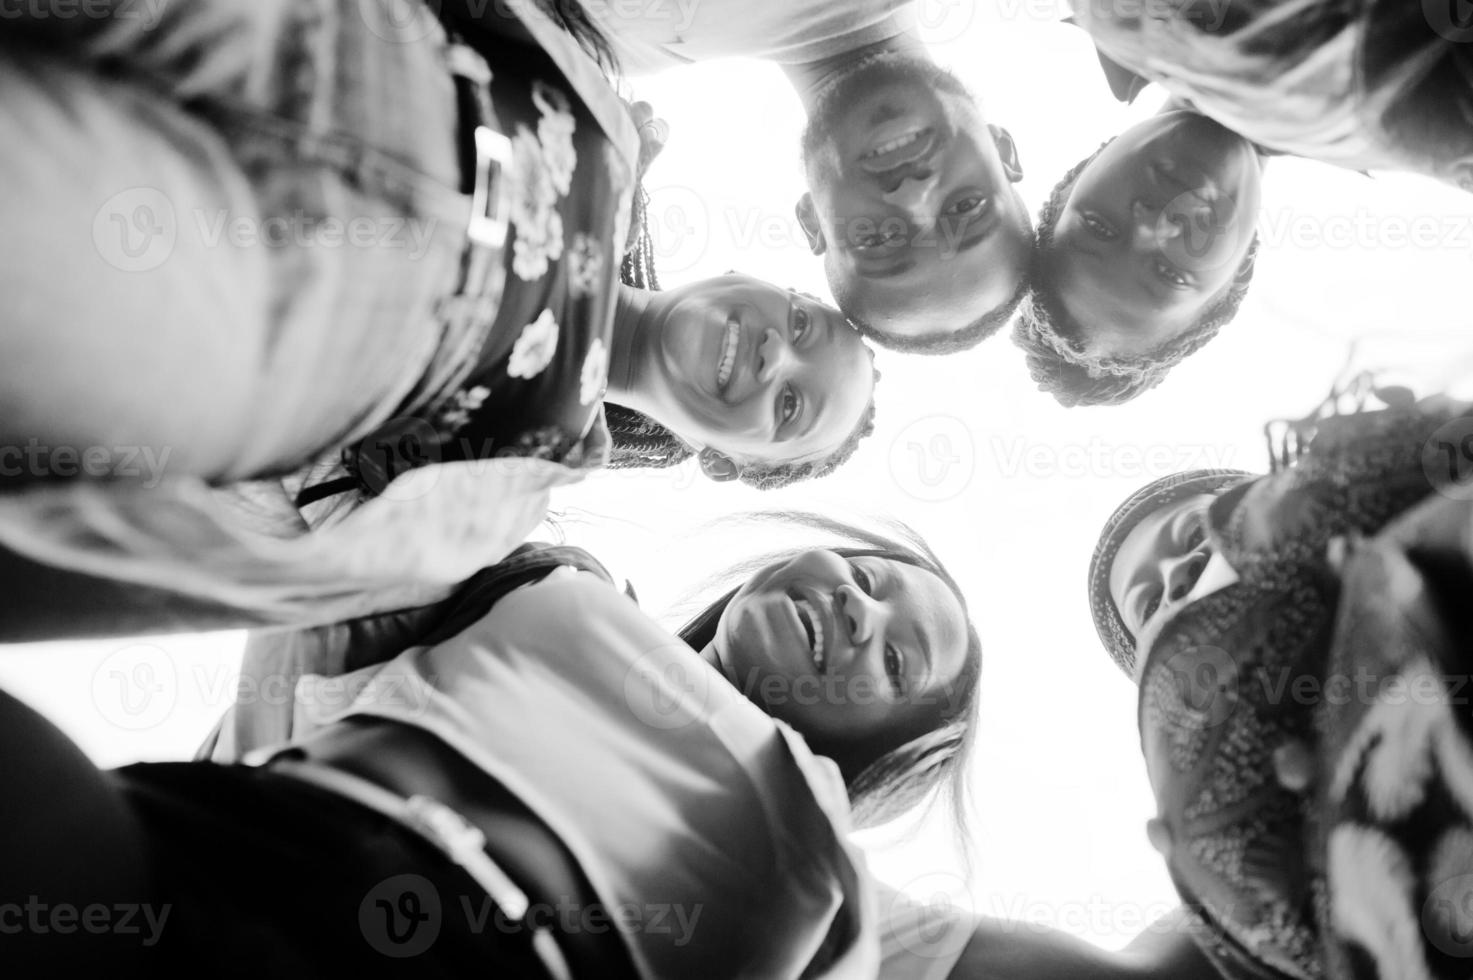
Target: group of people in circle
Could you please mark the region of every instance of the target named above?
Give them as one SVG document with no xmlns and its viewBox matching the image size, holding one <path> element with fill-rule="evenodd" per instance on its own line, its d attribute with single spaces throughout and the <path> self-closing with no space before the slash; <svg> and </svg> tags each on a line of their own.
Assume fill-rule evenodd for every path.
<svg viewBox="0 0 1473 980">
<path fill-rule="evenodd" d="M 1106 83 L 1125 101 L 1158 82 L 1172 101 L 1069 169 L 1033 219 L 1019 195 L 1021 148 L 926 51 L 907 0 L 704 0 L 677 30 L 659 9 L 551 0 L 292 0 L 135 4 L 105 0 L 84 18 L 39 3 L 9 18 L 0 51 L 4 223 L 0 446 L 26 463 L 0 473 L 0 638 L 9 642 L 249 628 L 245 674 L 287 682 L 291 703 L 240 702 L 190 761 L 101 771 L 34 710 L 0 693 L 1 777 L 24 806 L 6 810 L 0 895 L 53 908 L 169 907 L 172 925 L 146 947 L 120 932 L 1 927 L 0 959 L 54 975 L 294 975 L 785 976 L 1413 977 L 1452 975 L 1462 904 L 1415 927 L 1427 895 L 1473 874 L 1468 724 L 1446 690 L 1409 719 L 1383 693 L 1350 707 L 1259 699 L 1252 673 L 1276 668 L 1319 681 L 1354 666 L 1394 680 L 1460 669 L 1472 525 L 1457 451 L 1469 406 L 1359 379 L 1302 421 L 1270 473 L 1176 473 L 1131 495 L 1101 533 L 1087 595 L 1103 647 L 1140 687 L 1142 744 L 1160 812 L 1148 828 L 1184 900 L 1175 922 L 1114 953 L 1053 933 L 924 906 L 872 883 L 850 835 L 948 795 L 965 830 L 963 779 L 973 741 L 983 653 L 966 594 L 923 540 L 803 513 L 777 516 L 825 542 L 737 566 L 684 629 L 664 630 L 583 550 L 528 541 L 557 489 L 598 468 L 696 466 L 709 479 L 771 489 L 833 473 L 873 429 L 879 385 L 872 348 L 947 355 L 1009 330 L 1039 387 L 1065 405 L 1117 405 L 1143 395 L 1233 319 L 1252 281 L 1262 170 L 1274 154 L 1417 172 L 1469 189 L 1467 53 L 1456 31 L 1390 1 L 1230 0 L 1145 5 L 1084 0 L 1074 19 L 1097 43 Z M 640 74 L 737 54 L 778 63 L 807 111 L 798 219 L 834 304 L 737 273 L 661 289 L 640 179 L 669 133 L 648 106 L 619 96 Z M 186 214 L 420 222 L 425 248 L 255 249 L 210 239 L 184 220 L 163 260 L 140 270 L 104 246 L 140 187 Z M 587 928 L 591 910 L 655 907 L 685 911 L 689 930 Z M 165 468 L 145 480 L 128 470 L 141 446 Z M 490 920 L 450 914 L 490 901 Z"/>
</svg>

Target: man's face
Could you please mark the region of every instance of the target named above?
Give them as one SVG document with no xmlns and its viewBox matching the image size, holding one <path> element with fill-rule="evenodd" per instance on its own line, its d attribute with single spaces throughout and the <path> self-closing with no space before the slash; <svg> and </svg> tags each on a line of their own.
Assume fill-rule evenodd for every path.
<svg viewBox="0 0 1473 980">
<path fill-rule="evenodd" d="M 1011 185 L 1022 176 L 1010 136 L 985 123 L 976 104 L 956 80 L 928 61 L 900 55 L 884 55 L 863 63 L 822 93 L 802 141 L 809 190 L 797 210 L 816 254 L 823 254 L 831 289 L 846 313 L 883 332 L 913 338 L 962 329 L 1012 298 L 1022 279 L 1033 240 L 1027 213 Z"/>
</svg>

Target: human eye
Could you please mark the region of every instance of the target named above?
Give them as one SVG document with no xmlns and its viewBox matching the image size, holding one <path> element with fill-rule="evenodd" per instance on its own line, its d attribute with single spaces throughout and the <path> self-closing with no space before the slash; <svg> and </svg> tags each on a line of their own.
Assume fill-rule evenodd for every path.
<svg viewBox="0 0 1473 980">
<path fill-rule="evenodd" d="M 1150 621 L 1160 607 L 1163 596 L 1162 589 L 1158 588 L 1153 588 L 1146 594 L 1142 608 L 1141 621 L 1142 625 Z"/>
<path fill-rule="evenodd" d="M 853 561 L 850 562 L 852 574 L 857 585 L 866 595 L 874 597 L 874 581 L 872 575 L 861 566 Z"/>
<path fill-rule="evenodd" d="M 801 305 L 795 305 L 792 320 L 792 335 L 794 341 L 799 341 L 806 337 L 811 327 L 811 316 Z"/>
<path fill-rule="evenodd" d="M 801 406 L 801 398 L 791 384 L 785 384 L 779 397 L 778 412 L 778 426 L 786 425 L 798 416 Z"/>
<path fill-rule="evenodd" d="M 1192 519 L 1185 542 L 1185 547 L 1190 551 L 1196 550 L 1204 544 L 1207 538 L 1206 517 L 1205 513 L 1197 513 Z"/>
<path fill-rule="evenodd" d="M 981 209 L 988 199 L 982 195 L 975 194 L 964 197 L 955 202 L 946 209 L 947 215 L 958 216 L 973 213 Z"/>
<path fill-rule="evenodd" d="M 903 693 L 905 676 L 904 671 L 905 662 L 903 656 L 897 648 L 892 645 L 886 645 L 884 659 L 885 670 L 897 695 Z"/>
<path fill-rule="evenodd" d="M 1103 241 L 1114 241 L 1120 236 L 1112 224 L 1097 214 L 1090 212 L 1081 212 L 1081 221 L 1093 236 Z"/>
</svg>

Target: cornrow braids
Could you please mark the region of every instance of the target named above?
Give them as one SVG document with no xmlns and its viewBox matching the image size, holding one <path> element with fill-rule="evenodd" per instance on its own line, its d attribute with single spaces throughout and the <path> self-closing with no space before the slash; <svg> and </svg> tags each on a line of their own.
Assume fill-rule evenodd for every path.
<svg viewBox="0 0 1473 980">
<path fill-rule="evenodd" d="M 1030 375 L 1040 390 L 1051 394 L 1062 406 L 1124 404 L 1160 384 L 1174 367 L 1207 344 L 1235 316 L 1251 285 L 1259 244 L 1256 232 L 1231 284 L 1190 328 L 1147 354 L 1118 357 L 1085 355 L 1077 343 L 1085 330 L 1067 314 L 1058 295 L 1056 281 L 1049 271 L 1048 259 L 1057 222 L 1070 193 L 1081 172 L 1113 141 L 1113 137 L 1069 170 L 1058 183 L 1039 212 L 1030 276 L 1031 290 L 1023 302 L 1013 332 L 1014 343 L 1024 350 Z"/>
</svg>

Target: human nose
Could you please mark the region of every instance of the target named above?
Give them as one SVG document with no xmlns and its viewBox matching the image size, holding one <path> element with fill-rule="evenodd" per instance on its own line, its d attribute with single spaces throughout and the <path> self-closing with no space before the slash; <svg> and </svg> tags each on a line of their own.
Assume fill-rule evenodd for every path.
<svg viewBox="0 0 1473 980">
<path fill-rule="evenodd" d="M 886 203 L 903 211 L 913 225 L 928 225 L 936 210 L 936 201 L 939 185 L 938 174 L 932 170 L 923 170 L 909 174 L 893 189 L 882 195 Z"/>
<path fill-rule="evenodd" d="M 1191 591 L 1199 577 L 1206 562 L 1200 549 L 1187 554 L 1165 559 L 1161 565 L 1163 583 L 1164 605 L 1181 603 Z"/>
<path fill-rule="evenodd" d="M 1181 234 L 1181 227 L 1177 222 L 1165 219 L 1163 212 L 1142 201 L 1135 201 L 1132 206 L 1132 247 L 1139 252 L 1156 251 Z"/>
<path fill-rule="evenodd" d="M 849 584 L 841 584 L 836 591 L 839 616 L 843 627 L 852 645 L 857 648 L 865 645 L 875 633 L 882 615 L 876 601 L 862 590 Z"/>
<path fill-rule="evenodd" d="M 759 359 L 758 378 L 764 384 L 769 384 L 784 374 L 794 356 L 792 349 L 781 330 L 769 326 L 765 331 L 758 353 Z"/>
</svg>

